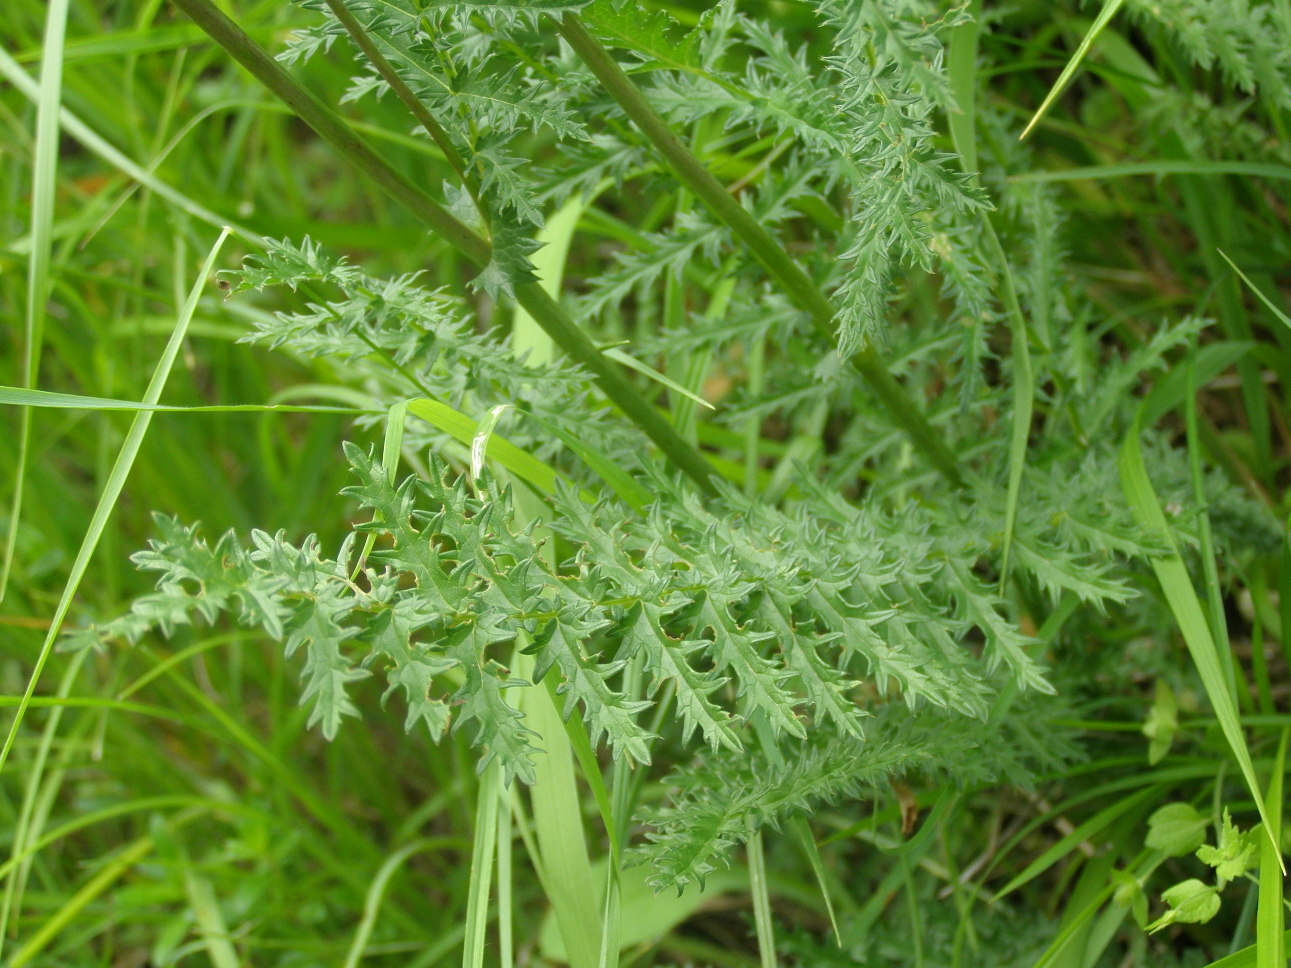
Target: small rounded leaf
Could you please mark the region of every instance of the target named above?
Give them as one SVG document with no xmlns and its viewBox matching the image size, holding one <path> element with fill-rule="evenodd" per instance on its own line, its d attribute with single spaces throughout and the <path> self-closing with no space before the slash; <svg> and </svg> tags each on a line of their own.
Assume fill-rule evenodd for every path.
<svg viewBox="0 0 1291 968">
<path fill-rule="evenodd" d="M 1188 803 L 1173 803 L 1164 806 L 1155 811 L 1148 820 L 1149 830 L 1145 843 L 1149 847 L 1161 851 L 1170 856 L 1181 856 L 1193 852 L 1204 843 L 1207 821 Z"/>
<path fill-rule="evenodd" d="M 1163 892 L 1162 898 L 1171 909 L 1147 929 L 1153 933 L 1172 923 L 1205 923 L 1217 914 L 1221 904 L 1217 888 L 1205 884 L 1197 879 L 1188 879 L 1177 884 Z"/>
</svg>

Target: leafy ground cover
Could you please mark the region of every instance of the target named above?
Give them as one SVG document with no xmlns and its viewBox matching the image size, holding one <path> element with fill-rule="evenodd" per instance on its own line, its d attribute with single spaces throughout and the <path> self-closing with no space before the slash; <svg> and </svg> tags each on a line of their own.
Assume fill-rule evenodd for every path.
<svg viewBox="0 0 1291 968">
<path fill-rule="evenodd" d="M 570 965 L 1251 966 L 1285 966 L 1283 783 L 1291 723 L 1291 551 L 1287 548 L 1291 11 L 1285 3 L 1113 0 L 1101 5 L 874 0 L 666 5 L 625 0 L 436 3 L 17 0 L 0 11 L 5 428 L 0 628 L 0 964 L 56 966 Z"/>
</svg>

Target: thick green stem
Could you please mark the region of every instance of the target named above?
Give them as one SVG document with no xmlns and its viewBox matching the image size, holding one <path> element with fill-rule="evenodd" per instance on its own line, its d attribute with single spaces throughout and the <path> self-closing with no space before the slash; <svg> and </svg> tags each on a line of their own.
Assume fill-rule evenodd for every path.
<svg viewBox="0 0 1291 968">
<path fill-rule="evenodd" d="M 332 13 L 347 31 L 355 43 L 444 154 L 446 160 L 478 203 L 478 185 L 472 177 L 464 160 L 442 127 L 381 52 L 366 31 L 346 6 L 343 0 L 325 0 Z"/>
<path fill-rule="evenodd" d="M 559 23 L 560 33 L 673 170 L 679 180 L 743 241 L 753 255 L 781 284 L 798 306 L 808 313 L 817 329 L 832 342 L 835 338 L 835 311 L 828 299 L 783 248 L 680 141 L 613 58 L 574 13 L 566 13 Z M 932 464 L 957 486 L 963 483 L 957 459 L 899 382 L 893 377 L 871 346 L 866 346 L 852 356 L 850 361 L 888 410 Z"/>
<path fill-rule="evenodd" d="M 209 0 L 174 0 L 175 4 L 335 150 L 476 266 L 484 267 L 492 256 L 490 243 L 458 219 L 380 157 L 346 122 L 288 73 Z M 535 282 L 515 287 L 515 299 L 567 355 L 590 372 L 608 398 L 652 439 L 670 461 L 707 493 L 715 494 L 715 470 L 697 450 L 688 444 L 599 351 L 558 304 Z"/>
</svg>

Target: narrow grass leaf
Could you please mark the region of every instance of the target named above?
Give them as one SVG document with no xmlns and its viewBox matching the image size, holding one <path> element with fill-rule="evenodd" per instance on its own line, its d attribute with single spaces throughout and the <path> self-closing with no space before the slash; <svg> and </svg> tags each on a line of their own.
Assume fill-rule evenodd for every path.
<svg viewBox="0 0 1291 968">
<path fill-rule="evenodd" d="M 514 922 L 515 918 L 513 849 L 514 845 L 511 809 L 505 797 L 499 797 L 497 805 L 497 862 L 499 968 L 513 968 L 515 960 L 514 951 Z"/>
<path fill-rule="evenodd" d="M 1283 782 L 1291 726 L 1283 729 L 1265 798 L 1269 808 L 1269 823 L 1272 840 L 1265 838 L 1261 844 L 1256 925 L 1257 968 L 1285 968 L 1287 961 L 1285 936 L 1284 877 L 1279 858 L 1272 844 L 1281 842 L 1282 804 Z"/>
<path fill-rule="evenodd" d="M 710 410 L 716 410 L 715 406 L 701 396 L 623 351 L 616 348 L 609 348 L 603 351 L 603 355 L 611 358 L 634 370 L 643 374 L 694 403 Z"/>
<path fill-rule="evenodd" d="M 22 379 L 24 386 L 31 387 L 37 382 L 43 343 L 46 308 L 50 292 L 49 269 L 53 240 L 52 236 L 59 154 L 59 124 L 64 48 L 69 0 L 51 0 L 47 13 L 43 47 L 32 167 L 31 252 L 28 262 L 27 293 L 24 321 L 24 352 Z M 9 528 L 0 565 L 0 602 L 5 598 L 15 554 L 21 517 L 32 428 L 32 412 L 26 409 L 21 416 L 14 486 L 9 513 Z"/>
<path fill-rule="evenodd" d="M 0 404 L 33 408 L 84 410 L 103 412 L 166 413 L 236 413 L 241 412 L 326 413 L 358 415 L 376 412 L 373 408 L 277 404 L 241 404 L 186 406 L 158 404 L 6 386 L 0 386 Z"/>
<path fill-rule="evenodd" d="M 596 881 L 593 875 L 582 820 L 581 802 L 574 769 L 574 751 L 557 703 L 546 688 L 524 689 L 521 701 L 526 725 L 541 735 L 541 751 L 534 755 L 534 782 L 530 788 L 535 832 L 545 871 L 544 886 L 557 920 L 571 968 L 598 968 L 602 942 L 599 922 Z M 512 667 L 517 677 L 532 681 L 533 657 L 517 653 Z"/>
<path fill-rule="evenodd" d="M 802 816 L 794 816 L 789 822 L 789 826 L 797 836 L 814 874 L 822 896 L 836 944 L 841 948 L 843 944 L 821 855 L 807 819 Z"/>
<path fill-rule="evenodd" d="M 20 968 L 33 962 L 59 933 L 66 927 L 89 905 L 104 894 L 132 867 L 153 851 L 153 839 L 146 836 L 134 842 L 106 863 L 47 919 L 40 926 L 14 955 L 8 968 Z"/>
<path fill-rule="evenodd" d="M 574 195 L 546 220 L 535 240 L 543 245 L 530 258 L 541 287 L 554 298 L 558 298 L 568 253 L 581 216 L 595 197 L 612 183 L 604 179 L 588 196 Z M 530 365 L 544 364 L 553 360 L 554 344 L 551 338 L 522 306 L 517 305 L 514 312 L 511 339 L 512 348 L 516 356 L 524 359 Z"/>
<path fill-rule="evenodd" d="M 604 481 L 608 484 L 617 496 L 631 507 L 641 510 L 653 502 L 655 495 L 613 460 L 560 426 L 550 421 L 538 419 L 541 425 L 559 439 Z M 715 467 L 720 462 L 714 461 Z"/>
<path fill-rule="evenodd" d="M 749 865 L 750 893 L 753 904 L 755 927 L 761 968 L 776 968 L 776 952 L 762 831 L 753 828 L 750 821 L 747 851 Z"/>
<path fill-rule="evenodd" d="M 38 837 L 43 824 L 38 802 L 44 799 L 42 788 L 51 748 L 60 726 L 65 705 L 59 704 L 52 707 L 46 720 L 34 757 L 25 764 L 28 771 L 21 806 L 12 833 L 12 856 L 24 854 L 27 843 Z M 11 918 L 21 909 L 22 900 L 31 864 L 27 861 L 19 865 L 12 875 L 5 877 L 5 890 L 0 905 L 0 952 L 2 954 Z M 67 665 L 53 699 L 66 700 L 79 675 L 85 652 L 74 656 Z M 65 757 L 72 744 L 68 739 L 63 739 L 61 756 Z M 57 766 L 50 783 L 56 786 L 60 770 Z"/>
<path fill-rule="evenodd" d="M 1019 140 L 1024 140 L 1072 79 L 1096 38 L 1108 24 L 1123 4 L 1125 0 L 1107 0 L 1102 10 L 1089 29 L 1045 98 L 1021 134 Z"/>
<path fill-rule="evenodd" d="M 1058 933 L 1050 945 L 1031 968 L 1053 968 L 1074 938 L 1089 926 L 1103 905 L 1113 894 L 1116 886 L 1112 885 L 1102 889 L 1071 917 Z"/>
<path fill-rule="evenodd" d="M 1258 345 L 1252 341 L 1230 341 L 1224 340 L 1199 347 L 1192 358 L 1196 386 L 1203 387 L 1252 351 Z M 1189 376 L 1187 367 L 1174 367 L 1157 381 L 1145 399 L 1142 424 L 1149 427 L 1185 400 L 1188 392 Z"/>
<path fill-rule="evenodd" d="M 1282 861 L 1264 800 L 1257 781 L 1251 756 L 1241 729 L 1234 697 L 1230 690 L 1210 627 L 1183 562 L 1173 544 L 1173 536 L 1147 474 L 1139 440 L 1140 424 L 1137 420 L 1122 445 L 1119 462 L 1122 484 L 1128 503 L 1141 524 L 1170 541 L 1171 551 L 1151 559 L 1151 564 L 1178 624 L 1221 728 L 1259 812 L 1273 851 L 1281 867 Z"/>
<path fill-rule="evenodd" d="M 109 475 L 73 564 L 26 688 L 0 752 L 0 772 L 2 772 L 24 718 L 26 711 L 69 609 L 120 496 L 148 429 L 152 416 L 151 412 L 141 412 L 135 416 Z M 220 235 L 207 257 L 180 313 L 174 330 L 154 371 L 144 396 L 144 402 L 150 406 L 157 403 L 182 344 L 187 327 L 194 314 L 202 291 L 214 267 L 218 254 L 231 231 L 226 228 Z"/>
<path fill-rule="evenodd" d="M 1230 266 L 1242 281 L 1261 302 L 1272 312 L 1277 319 L 1291 329 L 1291 319 L 1275 305 L 1267 295 L 1255 285 L 1235 263 L 1221 250 L 1217 249 L 1218 253 Z"/>
<path fill-rule="evenodd" d="M 976 96 L 978 85 L 977 59 L 981 29 L 982 0 L 971 0 L 967 8 L 968 19 L 954 28 L 950 36 L 946 61 L 948 78 L 957 111 L 948 112 L 948 124 L 955 150 L 961 155 L 965 171 L 974 173 L 977 169 L 976 121 Z"/>
<path fill-rule="evenodd" d="M 896 856 L 921 853 L 938 829 L 957 799 L 954 789 L 947 787 L 941 791 L 935 804 L 916 832 L 912 836 L 893 847 L 886 847 L 876 842 L 876 846 L 888 856 Z"/>
<path fill-rule="evenodd" d="M 1291 167 L 1257 162 L 1157 159 L 1152 161 L 1078 167 L 1055 170 L 1039 170 L 1010 175 L 1007 180 L 1014 183 L 1060 182 L 1088 180 L 1097 181 L 1128 177 L 1180 174 L 1189 175 L 1236 175 L 1284 180 L 1291 179 Z"/>
<path fill-rule="evenodd" d="M 261 245 L 264 241 L 261 236 L 224 216 L 211 211 L 158 178 L 117 149 L 71 112 L 65 109 L 59 113 L 62 128 L 90 151 L 157 195 L 197 219 L 215 228 L 231 227 L 235 233 L 247 240 Z M 4 49 L 0 46 L 0 74 L 32 102 L 39 103 L 40 87 Z"/>
<path fill-rule="evenodd" d="M 1224 616 L 1224 592 L 1219 576 L 1209 514 L 1201 514 L 1197 522 L 1199 547 L 1209 610 L 1212 634 L 1229 693 L 1237 696 L 1237 683 L 1234 659 Z M 1186 377 L 1185 418 L 1187 447 L 1195 506 L 1205 508 L 1207 501 L 1203 483 L 1202 450 L 1197 410 L 1197 388 L 1195 362 L 1197 348 L 1195 338 L 1190 343 L 1188 355 L 1182 365 Z"/>
<path fill-rule="evenodd" d="M 190 866 L 186 866 L 184 873 L 185 890 L 203 946 L 214 968 L 240 968 L 243 963 L 232 944 L 228 928 L 221 911 L 211 882 Z"/>
<path fill-rule="evenodd" d="M 356 968 L 365 952 L 390 880 L 399 867 L 411 856 L 438 844 L 437 840 L 421 839 L 406 845 L 392 854 L 379 868 L 366 894 L 362 916 L 341 968 Z"/>
<path fill-rule="evenodd" d="M 1010 322 L 1011 342 L 1013 405 L 1009 450 L 1008 477 L 999 585 L 1004 586 L 1008 580 L 1024 470 L 1034 408 L 1034 377 L 1029 344 L 1029 331 L 1021 307 L 1008 258 L 991 221 L 988 217 L 984 222 L 987 242 L 996 262 L 1003 283 L 1005 302 Z"/>
<path fill-rule="evenodd" d="M 462 963 L 463 968 L 483 968 L 485 961 L 485 939 L 487 932 L 492 865 L 496 849 L 498 803 L 502 788 L 502 765 L 495 757 L 485 765 L 477 791 L 476 819 L 472 850 Z"/>
<path fill-rule="evenodd" d="M 89 827 L 130 814 L 150 812 L 175 807 L 194 807 L 228 809 L 236 809 L 237 805 L 189 795 L 164 795 L 144 798 L 115 804 L 82 814 L 56 827 L 47 830 L 35 841 L 25 845 L 22 851 L 0 864 L 0 878 L 4 878 L 20 864 L 34 856 L 46 847 Z"/>
<path fill-rule="evenodd" d="M 1160 798 L 1161 787 L 1151 787 L 1136 794 L 1122 799 L 1099 811 L 1071 831 L 1033 861 L 994 895 L 992 901 L 997 901 L 1024 885 L 1068 855 L 1082 843 L 1097 836 L 1115 821 L 1135 808 Z"/>
<path fill-rule="evenodd" d="M 1258 943 L 1244 948 L 1209 964 L 1204 968 L 1265 968 L 1257 962 L 1258 952 Z M 1283 933 L 1282 942 L 1284 948 L 1291 944 L 1291 931 Z M 1280 962 L 1277 968 L 1281 968 L 1285 962 Z"/>
</svg>

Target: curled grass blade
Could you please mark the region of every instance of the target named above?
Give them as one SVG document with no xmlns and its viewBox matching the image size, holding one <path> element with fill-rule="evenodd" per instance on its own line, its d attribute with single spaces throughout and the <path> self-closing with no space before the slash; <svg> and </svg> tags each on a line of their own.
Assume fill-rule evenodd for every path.
<svg viewBox="0 0 1291 968">
<path fill-rule="evenodd" d="M 484 468 L 486 450 L 495 429 L 503 413 L 512 408 L 510 404 L 498 404 L 491 408 L 479 424 L 470 444 L 470 472 L 472 481 L 478 480 Z"/>
<path fill-rule="evenodd" d="M 560 476 L 554 469 L 498 435 L 488 432 L 482 453 L 542 493 L 554 493 Z M 444 404 L 429 398 L 419 398 L 407 401 L 407 412 L 431 424 L 467 447 L 473 447 L 483 424 Z"/>
<path fill-rule="evenodd" d="M 28 706 L 64 621 L 114 509 L 145 437 L 152 418 L 151 412 L 144 411 L 136 414 L 109 475 L 77 554 L 27 685 L 0 752 L 0 772 L 2 772 L 24 718 Z M 203 289 L 214 267 L 218 255 L 231 230 L 226 228 L 220 235 L 207 257 L 180 313 L 175 327 L 146 389 L 143 402 L 150 406 L 157 404 L 179 350 Z"/>
</svg>

